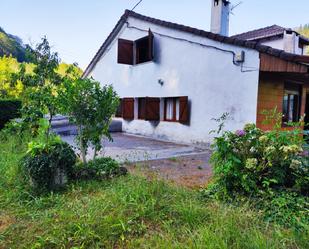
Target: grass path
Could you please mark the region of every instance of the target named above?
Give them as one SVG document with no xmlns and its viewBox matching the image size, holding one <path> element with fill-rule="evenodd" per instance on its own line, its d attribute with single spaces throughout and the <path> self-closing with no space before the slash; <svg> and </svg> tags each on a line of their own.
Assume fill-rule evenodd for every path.
<svg viewBox="0 0 309 249">
<path fill-rule="evenodd" d="M 169 185 L 161 181 L 155 180 L 150 181 L 138 176 L 128 176 L 104 182 L 78 182 L 71 184 L 65 192 L 39 197 L 33 197 L 23 190 L 16 175 L 18 161 L 25 151 L 25 147 L 22 141 L 13 138 L 8 141 L 1 141 L 0 146 L 0 248 L 126 248 L 216 248 L 220 249 L 229 248 L 275 248 L 309 248 L 308 234 L 300 233 L 264 222 L 261 215 L 247 207 L 233 208 L 217 202 L 207 202 L 201 198 L 199 192 Z"/>
<path fill-rule="evenodd" d="M 80 183 L 74 184 L 64 193 L 51 195 L 26 201 L 18 202 L 7 201 L 1 193 L 0 199 L 2 203 L 0 217 L 5 218 L 6 223 L 0 231 L 0 248 L 145 248 L 267 248 L 306 248 L 306 243 L 304 235 L 294 233 L 293 231 L 273 226 L 262 221 L 260 216 L 247 208 L 232 208 L 219 203 L 206 203 L 200 199 L 198 192 L 168 186 L 164 182 L 154 181 L 150 182 L 139 177 L 129 176 L 103 183 L 97 182 Z"/>
</svg>

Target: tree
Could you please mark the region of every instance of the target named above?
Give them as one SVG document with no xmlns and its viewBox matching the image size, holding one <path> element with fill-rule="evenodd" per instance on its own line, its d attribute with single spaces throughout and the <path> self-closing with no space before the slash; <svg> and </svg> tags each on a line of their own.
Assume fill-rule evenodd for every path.
<svg viewBox="0 0 309 249">
<path fill-rule="evenodd" d="M 99 82 L 95 81 L 92 79 L 79 79 L 75 80 L 66 79 L 63 85 L 62 91 L 59 95 L 62 108 L 62 112 L 69 116 L 70 121 L 78 127 L 79 134 L 77 136 L 76 141 L 80 149 L 83 162 L 87 162 L 86 157 L 89 146 L 92 146 L 94 150 L 94 159 L 99 151 L 102 149 L 102 140 L 104 136 L 110 140 L 112 139 L 109 132 L 109 128 L 112 117 L 115 113 L 119 104 L 119 99 L 112 86 L 105 86 L 101 87 Z"/>
<path fill-rule="evenodd" d="M 33 107 L 33 105 L 43 113 L 49 113 L 49 124 L 51 124 L 51 121 L 57 110 L 57 88 L 61 83 L 62 77 L 57 71 L 59 66 L 60 60 L 57 53 L 52 52 L 48 41 L 46 38 L 42 38 L 42 42 L 36 46 L 36 49 L 31 53 L 32 60 L 35 65 L 32 75 L 23 75 L 25 85 L 32 88 L 28 92 L 27 104 Z"/>
<path fill-rule="evenodd" d="M 29 63 L 19 63 L 16 58 L 11 57 L 13 56 L 6 57 L 8 56 L 2 56 L 4 57 L 0 57 L 0 98 L 20 98 L 24 90 L 24 85 L 22 81 L 19 77 L 19 75 L 22 70 L 25 72 L 30 73 L 33 69 L 34 65 Z"/>
<path fill-rule="evenodd" d="M 24 107 L 22 112 L 25 114 L 26 120 L 35 126 L 39 119 L 43 117 L 44 114 L 48 114 L 49 120 L 49 127 L 50 128 L 53 117 L 59 111 L 58 92 L 64 79 L 75 79 L 81 77 L 82 71 L 75 65 L 70 65 L 63 63 L 61 63 L 57 53 L 51 51 L 51 48 L 47 39 L 42 37 L 42 42 L 36 46 L 35 50 L 29 51 L 30 57 L 35 66 L 30 75 L 22 65 L 20 70 L 19 77 L 22 82 L 24 82 L 26 89 L 23 100 Z M 49 128 L 47 132 L 47 137 L 49 134 Z"/>
</svg>

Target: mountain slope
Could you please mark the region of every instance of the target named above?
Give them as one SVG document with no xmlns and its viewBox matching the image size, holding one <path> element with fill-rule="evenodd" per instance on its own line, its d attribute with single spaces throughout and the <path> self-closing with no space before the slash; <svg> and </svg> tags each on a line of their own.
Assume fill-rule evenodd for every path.
<svg viewBox="0 0 309 249">
<path fill-rule="evenodd" d="M 6 33 L 0 26 L 0 56 L 10 56 L 10 55 L 15 58 L 20 62 L 22 62 L 27 61 L 26 56 L 26 51 L 25 47 L 22 42 L 22 41 L 19 37 Z"/>
</svg>

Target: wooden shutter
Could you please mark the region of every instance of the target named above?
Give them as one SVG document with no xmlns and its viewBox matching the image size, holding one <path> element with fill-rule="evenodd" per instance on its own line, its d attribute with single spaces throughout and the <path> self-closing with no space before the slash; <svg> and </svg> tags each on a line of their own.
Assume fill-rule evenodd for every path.
<svg viewBox="0 0 309 249">
<path fill-rule="evenodd" d="M 133 120 L 134 118 L 134 98 L 125 98 L 123 99 L 122 110 L 123 108 L 122 113 L 122 115 L 123 119 L 128 120 Z"/>
<path fill-rule="evenodd" d="M 159 121 L 160 119 L 160 98 L 154 98 L 146 97 L 146 104 L 145 119 L 149 121 Z"/>
<path fill-rule="evenodd" d="M 120 64 L 124 64 L 133 65 L 133 46 L 134 42 L 129 40 L 119 39 L 118 40 L 118 63 Z"/>
<path fill-rule="evenodd" d="M 146 116 L 146 98 L 139 98 L 138 101 L 138 119 L 144 119 L 146 118 L 145 114 Z"/>
<path fill-rule="evenodd" d="M 122 117 L 122 108 L 123 110 L 122 106 L 123 102 L 122 104 L 123 100 L 121 99 L 119 99 L 119 105 L 116 112 L 115 116 L 118 117 Z"/>
<path fill-rule="evenodd" d="M 154 36 L 150 29 L 149 28 L 148 35 L 148 36 L 141 38 L 135 41 L 136 53 L 136 64 L 142 63 L 146 62 L 151 61 L 154 59 L 154 54 L 153 50 L 154 46 Z"/>
<path fill-rule="evenodd" d="M 182 123 L 187 124 L 189 121 L 189 112 L 188 101 L 188 97 L 186 96 L 184 97 L 179 97 L 179 122 Z"/>
<path fill-rule="evenodd" d="M 148 55 L 149 57 L 148 56 L 149 61 L 152 61 L 154 58 L 154 36 L 150 29 L 149 28 L 148 34 L 149 32 L 148 37 Z"/>
</svg>

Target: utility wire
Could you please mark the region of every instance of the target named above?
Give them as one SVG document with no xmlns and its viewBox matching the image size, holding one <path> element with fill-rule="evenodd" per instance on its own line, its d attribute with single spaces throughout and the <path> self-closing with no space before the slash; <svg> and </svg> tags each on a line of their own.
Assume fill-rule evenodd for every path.
<svg viewBox="0 0 309 249">
<path fill-rule="evenodd" d="M 207 48 L 214 49 L 222 52 L 229 53 L 233 56 L 233 64 L 236 66 L 241 66 L 241 72 L 245 73 L 247 72 L 251 72 L 258 71 L 260 70 L 254 67 L 248 67 L 243 65 L 243 63 L 236 62 L 235 57 L 236 57 L 236 53 L 234 51 L 220 48 L 212 45 L 208 45 L 197 42 L 192 41 L 182 38 L 166 35 L 158 32 L 152 31 L 152 33 L 159 35 L 159 36 L 168 38 L 181 41 L 190 43 L 191 44 L 199 45 L 199 46 Z M 144 32 L 148 32 L 148 30 L 146 30 L 139 28 L 135 26 L 130 25 L 129 22 L 126 22 L 127 28 L 138 30 Z M 244 68 L 248 68 L 250 70 L 244 70 Z"/>
<path fill-rule="evenodd" d="M 143 0 L 141 0 L 130 10 L 132 11 L 141 4 Z"/>
</svg>

